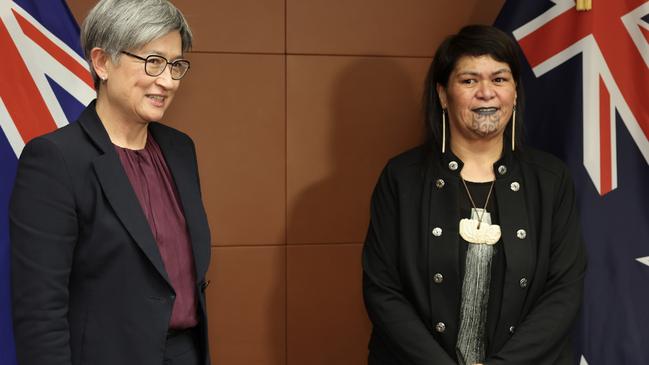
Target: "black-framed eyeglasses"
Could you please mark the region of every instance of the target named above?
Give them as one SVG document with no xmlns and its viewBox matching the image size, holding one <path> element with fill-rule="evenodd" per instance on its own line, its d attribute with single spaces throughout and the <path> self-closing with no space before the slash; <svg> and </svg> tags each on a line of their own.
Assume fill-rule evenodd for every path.
<svg viewBox="0 0 649 365">
<path fill-rule="evenodd" d="M 171 79 L 178 80 L 182 79 L 190 68 L 190 61 L 183 59 L 176 60 L 170 63 L 165 57 L 157 55 L 150 55 L 146 57 L 141 57 L 126 51 L 122 51 L 121 53 L 140 60 L 144 61 L 145 73 L 150 76 L 155 77 L 161 75 L 165 70 L 168 64 L 170 66 L 171 74 Z"/>
</svg>

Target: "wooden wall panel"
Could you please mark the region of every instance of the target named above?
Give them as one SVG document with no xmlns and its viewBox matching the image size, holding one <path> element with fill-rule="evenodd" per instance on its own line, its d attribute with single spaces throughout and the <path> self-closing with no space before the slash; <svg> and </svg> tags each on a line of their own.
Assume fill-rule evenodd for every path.
<svg viewBox="0 0 649 365">
<path fill-rule="evenodd" d="M 372 0 L 287 0 L 287 48 L 289 53 L 376 55 L 417 56 L 432 56 L 436 46 L 447 34 L 457 31 L 462 25 L 473 23 L 491 24 L 505 0 L 502 0 Z"/>
<path fill-rule="evenodd" d="M 284 0 L 175 0 L 176 6 L 182 10 L 195 35 L 195 42 L 193 50 L 197 52 L 229 52 L 252 53 L 284 53 L 285 48 L 284 44 L 285 8 Z"/>
<path fill-rule="evenodd" d="M 77 21 L 80 26 L 83 20 L 91 9 L 98 1 L 92 0 L 65 0 L 72 13 L 77 20 Z"/>
<path fill-rule="evenodd" d="M 370 194 L 382 168 L 389 157 L 423 140 L 424 129 L 419 106 L 423 81 L 430 61 L 425 58 L 375 58 L 316 56 L 288 56 L 287 79 L 287 155 L 288 243 L 327 243 L 362 242 L 367 228 Z"/>
<path fill-rule="evenodd" d="M 193 62 L 189 73 L 183 81 L 177 97 L 165 116 L 166 123 L 189 134 L 194 140 L 197 147 L 204 201 L 211 226 L 213 241 L 216 245 L 235 244 L 279 244 L 285 242 L 285 112 L 284 57 L 279 55 L 225 54 L 191 53 L 187 57 Z"/>
<path fill-rule="evenodd" d="M 370 324 L 365 313 L 361 292 L 361 255 L 362 243 L 341 245 L 290 245 L 287 250 L 287 365 L 356 365 L 366 363 Z"/>
<path fill-rule="evenodd" d="M 208 306 L 212 309 L 209 313 L 210 339 L 211 353 L 214 365 L 286 365 L 286 318 L 285 314 L 286 300 L 285 274 L 286 270 L 286 255 L 284 246 L 271 246 L 269 247 L 216 247 L 212 249 L 212 261 L 208 275 L 211 282 L 206 291 Z"/>
</svg>

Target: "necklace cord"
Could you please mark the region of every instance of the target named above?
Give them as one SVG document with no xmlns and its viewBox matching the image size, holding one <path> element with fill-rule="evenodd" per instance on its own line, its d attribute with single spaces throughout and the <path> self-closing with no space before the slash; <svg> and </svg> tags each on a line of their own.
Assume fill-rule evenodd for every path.
<svg viewBox="0 0 649 365">
<path fill-rule="evenodd" d="M 487 207 L 493 188 L 495 181 L 494 179 L 491 183 L 487 197 L 485 202 L 484 207 L 481 212 L 478 212 L 478 224 L 477 228 L 479 229 Z M 469 190 L 465 180 L 461 177 L 464 186 L 470 201 L 474 209 L 477 211 L 478 209 L 475 203 Z"/>
</svg>

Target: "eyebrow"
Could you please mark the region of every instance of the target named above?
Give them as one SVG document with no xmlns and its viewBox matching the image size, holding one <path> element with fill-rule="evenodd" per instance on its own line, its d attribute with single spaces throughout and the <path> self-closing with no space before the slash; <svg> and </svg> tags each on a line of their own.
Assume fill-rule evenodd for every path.
<svg viewBox="0 0 649 365">
<path fill-rule="evenodd" d="M 480 73 L 479 73 L 475 71 L 465 71 L 461 72 L 458 72 L 457 75 L 460 76 L 468 75 L 471 76 L 480 76 Z M 511 70 L 507 68 L 503 68 L 491 73 L 491 76 L 499 75 L 500 74 L 507 73 L 511 74 Z"/>
<path fill-rule="evenodd" d="M 147 52 L 144 52 L 148 54 L 149 55 L 154 55 L 161 56 L 167 58 L 162 52 L 155 50 L 151 50 Z M 181 54 L 167 59 L 170 61 L 173 61 L 181 59 L 183 59 L 183 55 Z"/>
</svg>

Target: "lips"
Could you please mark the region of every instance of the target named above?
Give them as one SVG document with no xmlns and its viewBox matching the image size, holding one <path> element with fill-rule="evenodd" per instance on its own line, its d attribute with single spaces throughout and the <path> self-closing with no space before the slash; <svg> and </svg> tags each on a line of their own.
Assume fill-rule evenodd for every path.
<svg viewBox="0 0 649 365">
<path fill-rule="evenodd" d="M 156 95 L 148 94 L 150 95 L 146 95 L 153 103 L 154 105 L 159 106 L 163 106 L 165 101 L 166 97 L 161 95 Z"/>
<path fill-rule="evenodd" d="M 476 108 L 472 109 L 473 112 L 478 114 L 486 116 L 495 114 L 496 113 L 499 111 L 499 108 L 493 107 L 479 107 L 481 108 Z"/>
</svg>

